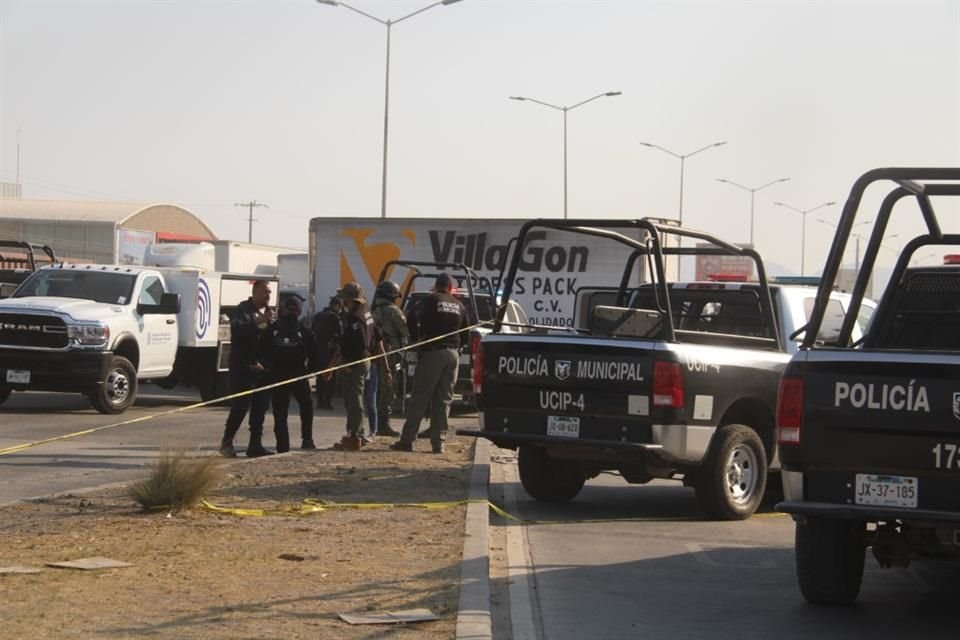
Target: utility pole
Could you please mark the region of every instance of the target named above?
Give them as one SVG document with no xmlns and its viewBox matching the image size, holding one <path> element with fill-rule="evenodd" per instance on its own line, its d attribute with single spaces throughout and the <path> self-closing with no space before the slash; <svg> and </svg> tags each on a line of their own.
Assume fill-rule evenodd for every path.
<svg viewBox="0 0 960 640">
<path fill-rule="evenodd" d="M 253 209 L 256 207 L 264 207 L 269 208 L 267 204 L 263 203 L 259 203 L 255 200 L 245 203 L 235 203 L 235 206 L 242 207 L 246 207 L 249 209 L 248 220 L 248 243 L 252 243 L 252 227 L 255 220 L 253 217 Z"/>
</svg>

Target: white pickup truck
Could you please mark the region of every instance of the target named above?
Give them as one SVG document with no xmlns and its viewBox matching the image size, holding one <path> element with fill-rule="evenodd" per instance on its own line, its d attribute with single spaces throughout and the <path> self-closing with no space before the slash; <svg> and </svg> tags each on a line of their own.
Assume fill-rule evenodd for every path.
<svg viewBox="0 0 960 640">
<path fill-rule="evenodd" d="M 12 391 L 36 390 L 83 393 L 97 410 L 106 414 L 120 414 L 135 402 L 139 381 L 150 380 L 168 389 L 181 383 L 197 387 L 205 400 L 224 395 L 227 389 L 227 361 L 229 346 L 229 311 L 249 296 L 252 281 L 263 276 L 209 272 L 199 268 L 98 265 L 61 265 L 38 270 L 20 285 L 13 296 L 0 302 L 0 404 L 7 400 Z"/>
</svg>

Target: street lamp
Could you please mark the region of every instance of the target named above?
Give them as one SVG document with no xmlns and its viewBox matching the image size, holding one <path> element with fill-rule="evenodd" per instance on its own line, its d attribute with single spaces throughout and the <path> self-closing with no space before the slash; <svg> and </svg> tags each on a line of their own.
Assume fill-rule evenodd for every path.
<svg viewBox="0 0 960 640">
<path fill-rule="evenodd" d="M 809 209 L 803 210 L 782 202 L 773 202 L 774 205 L 786 208 L 801 214 L 802 218 L 802 230 L 801 253 L 801 277 L 805 275 L 805 246 L 806 224 L 806 215 L 821 208 L 834 205 L 836 201 L 830 201 Z"/>
<path fill-rule="evenodd" d="M 777 179 L 755 188 L 751 188 L 723 178 L 717 178 L 718 182 L 726 183 L 744 190 L 750 192 L 751 198 L 750 221 L 750 246 L 753 247 L 754 243 L 754 197 L 755 193 L 775 184 L 790 180 L 789 176 Z"/>
<path fill-rule="evenodd" d="M 621 95 L 621 91 L 612 91 L 598 94 L 580 102 L 570 106 L 559 106 L 535 99 L 521 96 L 510 96 L 509 99 L 520 101 L 528 101 L 561 111 L 563 115 L 563 191 L 564 203 L 563 216 L 565 220 L 568 214 L 567 193 L 567 112 L 599 98 L 617 96 Z"/>
<path fill-rule="evenodd" d="M 641 141 L 641 145 L 662 151 L 680 160 L 680 184 L 679 209 L 678 218 L 679 226 L 683 227 L 683 197 L 684 175 L 684 169 L 685 159 L 708 149 L 725 145 L 727 141 L 721 141 L 707 145 L 695 151 L 685 154 L 679 154 L 675 152 L 658 145 L 647 142 Z"/>
<path fill-rule="evenodd" d="M 388 138 L 389 118 L 390 57 L 391 29 L 393 25 L 437 6 L 453 4 L 461 0 L 440 0 L 395 20 L 384 20 L 338 0 L 315 0 L 320 4 L 332 6 L 341 6 L 365 17 L 380 23 L 386 27 L 386 51 L 385 86 L 382 174 L 381 201 L 381 218 L 386 218 L 387 178 Z"/>
</svg>

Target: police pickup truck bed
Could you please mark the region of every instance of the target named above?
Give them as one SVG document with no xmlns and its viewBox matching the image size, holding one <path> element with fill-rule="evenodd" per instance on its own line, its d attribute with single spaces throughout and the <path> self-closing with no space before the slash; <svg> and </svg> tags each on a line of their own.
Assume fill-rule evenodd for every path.
<svg viewBox="0 0 960 640">
<path fill-rule="evenodd" d="M 480 410 L 478 431 L 463 430 L 458 433 L 483 437 L 502 447 L 519 449 L 519 472 L 524 489 L 535 499 L 561 502 L 576 497 L 586 480 L 608 470 L 617 471 L 630 483 L 645 483 L 654 478 L 677 478 L 694 487 L 703 509 L 715 519 L 743 519 L 755 511 L 764 494 L 768 468 L 774 457 L 774 416 L 778 379 L 795 346 L 784 337 L 806 322 L 806 307 L 812 307 L 815 288 L 768 286 L 761 258 L 754 251 L 740 248 L 699 232 L 643 221 L 530 221 L 520 232 L 517 246 L 523 246 L 525 232 L 536 227 L 597 235 L 611 240 L 607 260 L 619 252 L 625 256 L 621 284 L 611 295 L 613 303 L 575 312 L 587 325 L 566 329 L 528 326 L 523 333 L 504 334 L 500 325 L 484 338 L 474 364 L 474 383 Z M 759 283 L 664 283 L 664 254 L 741 255 L 756 264 Z M 708 249 L 666 248 L 660 240 L 665 232 L 710 242 Z M 645 261 L 646 273 L 658 274 L 652 283 L 641 283 L 639 260 Z M 517 268 L 513 263 L 506 279 L 505 297 Z M 834 304 L 843 305 L 843 296 L 832 294 Z"/>
<path fill-rule="evenodd" d="M 807 331 L 815 333 L 824 316 L 823 306 L 832 281 L 836 279 L 863 191 L 873 182 L 892 181 L 896 185 L 881 206 L 837 341 L 843 346 L 847 342 L 861 296 L 867 287 L 894 203 L 911 196 L 918 201 L 928 232 L 905 244 L 867 333 L 858 348 L 845 348 L 831 342 L 819 344 L 807 336 L 786 370 L 781 385 L 777 416 L 778 441 L 786 500 L 776 508 L 793 515 L 796 522 L 796 567 L 801 593 L 811 603 L 850 604 L 859 593 L 868 546 L 882 567 L 905 566 L 916 554 L 960 559 L 960 266 L 910 266 L 912 257 L 928 253 L 930 245 L 959 245 L 960 235 L 943 235 L 930 199 L 937 196 L 960 196 L 960 169 L 880 169 L 865 174 L 854 187 L 844 209 Z"/>
</svg>

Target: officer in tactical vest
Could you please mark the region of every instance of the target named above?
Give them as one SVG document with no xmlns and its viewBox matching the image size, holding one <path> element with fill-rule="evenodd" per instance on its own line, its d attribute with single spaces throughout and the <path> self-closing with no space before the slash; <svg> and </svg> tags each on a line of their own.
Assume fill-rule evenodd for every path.
<svg viewBox="0 0 960 640">
<path fill-rule="evenodd" d="M 338 450 L 357 451 L 370 440 L 363 433 L 363 419 L 364 415 L 363 400 L 365 383 L 371 365 L 370 357 L 376 355 L 378 342 L 373 317 L 368 307 L 362 287 L 357 282 L 348 282 L 336 293 L 344 302 L 344 311 L 342 317 L 343 328 L 339 352 L 334 358 L 330 365 L 355 363 L 341 370 L 342 387 L 346 412 L 346 425 L 347 435 L 333 447 Z"/>
<path fill-rule="evenodd" d="M 298 297 L 292 296 L 281 305 L 279 317 L 264 333 L 261 339 L 261 360 L 266 371 L 268 384 L 302 376 L 318 368 L 318 351 L 315 339 L 311 330 L 302 326 L 299 321 L 302 305 Z M 301 433 L 301 450 L 316 449 L 312 435 L 313 408 L 308 378 L 272 389 L 272 400 L 277 453 L 289 452 L 288 413 L 291 393 L 299 405 Z"/>
<path fill-rule="evenodd" d="M 389 447 L 395 451 L 412 451 L 421 421 L 429 409 L 430 419 L 430 439 L 433 453 L 442 453 L 444 449 L 443 440 L 448 428 L 447 417 L 458 374 L 461 330 L 467 328 L 467 315 L 465 307 L 450 291 L 453 285 L 453 278 L 445 272 L 436 277 L 434 289 L 411 314 L 411 323 L 420 325 L 420 334 L 412 337 L 421 342 L 412 393 L 400 439 Z"/>
<path fill-rule="evenodd" d="M 394 282 L 388 280 L 380 283 L 377 287 L 372 307 L 372 314 L 383 339 L 384 347 L 387 352 L 394 351 L 408 344 L 410 335 L 405 315 L 397 305 L 401 294 L 400 287 Z M 378 395 L 378 418 L 377 435 L 400 436 L 399 432 L 393 429 L 390 424 L 390 418 L 400 382 L 399 375 L 403 359 L 403 353 L 396 353 L 387 357 L 386 367 L 394 374 L 389 378 L 384 377 L 379 380 Z"/>
</svg>

